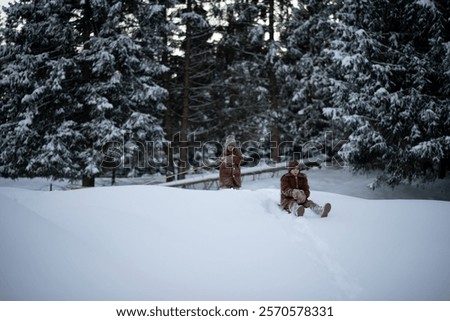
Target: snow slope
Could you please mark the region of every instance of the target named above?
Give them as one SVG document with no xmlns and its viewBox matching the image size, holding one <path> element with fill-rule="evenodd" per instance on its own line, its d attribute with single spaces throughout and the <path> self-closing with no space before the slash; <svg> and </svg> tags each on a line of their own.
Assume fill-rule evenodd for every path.
<svg viewBox="0 0 450 321">
<path fill-rule="evenodd" d="M 367 200 L 313 190 L 312 199 L 319 203 L 329 201 L 334 205 L 330 216 L 323 220 L 308 210 L 302 219 L 283 213 L 277 207 L 278 189 L 201 191 L 152 186 L 121 186 L 65 191 L 47 192 L 5 187 L 0 188 L 0 299 L 5 300 L 450 300 L 450 232 L 450 202 L 422 200 Z"/>
</svg>

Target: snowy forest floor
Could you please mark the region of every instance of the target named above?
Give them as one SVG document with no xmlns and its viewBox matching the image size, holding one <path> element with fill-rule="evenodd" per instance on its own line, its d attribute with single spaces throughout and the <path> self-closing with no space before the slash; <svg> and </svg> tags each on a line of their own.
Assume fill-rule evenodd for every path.
<svg viewBox="0 0 450 321">
<path fill-rule="evenodd" d="M 353 174 L 348 167 L 340 167 L 324 166 L 321 168 L 313 168 L 303 171 L 308 177 L 310 185 L 312 190 L 328 192 L 357 197 L 368 199 L 422 199 L 450 201 L 450 176 L 443 179 L 439 179 L 433 182 L 424 182 L 402 183 L 394 188 L 384 185 L 379 186 L 372 188 L 373 184 L 377 176 L 377 172 L 365 174 Z M 22 188 L 34 190 L 48 191 L 51 183 L 53 190 L 65 190 L 69 189 L 73 186 L 79 186 L 81 182 L 70 182 L 66 180 L 53 180 L 42 178 L 33 178 L 35 179 L 22 178 L 15 180 L 0 178 L 0 186 Z M 242 189 L 256 190 L 262 188 L 279 188 L 280 177 L 285 173 L 279 170 L 278 172 L 253 175 L 243 177 Z M 164 176 L 158 175 L 133 178 L 117 178 L 115 186 L 151 184 L 155 185 L 164 182 Z M 195 174 L 187 175 L 186 180 L 204 177 L 211 177 L 218 176 L 218 171 L 214 171 L 201 174 Z M 96 179 L 96 186 L 111 186 L 111 177 L 101 177 Z M 203 189 L 204 185 L 199 185 L 190 187 L 196 189 Z M 217 184 L 212 187 L 212 189 L 217 188 Z"/>
</svg>

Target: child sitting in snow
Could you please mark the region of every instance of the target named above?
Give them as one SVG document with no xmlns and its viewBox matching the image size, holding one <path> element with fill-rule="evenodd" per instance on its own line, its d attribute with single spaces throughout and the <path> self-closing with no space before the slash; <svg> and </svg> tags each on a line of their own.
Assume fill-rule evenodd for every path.
<svg viewBox="0 0 450 321">
<path fill-rule="evenodd" d="M 296 216 L 303 216 L 305 208 L 309 208 L 318 215 L 322 217 L 327 217 L 332 205 L 326 203 L 323 207 L 318 205 L 311 200 L 308 200 L 310 193 L 308 182 L 307 178 L 305 174 L 300 173 L 300 165 L 298 161 L 294 160 L 289 162 L 288 167 L 288 172 L 281 177 L 281 197 L 280 206 L 289 213 L 293 212 Z"/>
</svg>

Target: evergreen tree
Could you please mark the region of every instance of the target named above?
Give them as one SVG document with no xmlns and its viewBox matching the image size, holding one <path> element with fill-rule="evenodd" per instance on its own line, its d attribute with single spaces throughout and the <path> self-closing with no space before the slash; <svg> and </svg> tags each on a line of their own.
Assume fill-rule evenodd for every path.
<svg viewBox="0 0 450 321">
<path fill-rule="evenodd" d="M 79 142 L 78 132 L 73 121 L 66 117 L 66 111 L 77 107 L 69 93 L 73 83 L 69 75 L 75 71 L 76 67 L 70 57 L 75 54 L 76 44 L 76 32 L 70 22 L 71 8 L 62 1 L 20 1 L 6 8 L 5 12 L 7 16 L 2 33 L 5 42 L 2 47 L 1 88 L 2 103 L 0 108 L 3 116 L 1 130 L 1 174 L 8 177 L 29 176 L 56 174 L 55 176 L 71 176 L 80 170 L 74 160 L 73 149 Z"/>
<path fill-rule="evenodd" d="M 337 16 L 340 23 L 338 33 L 341 37 L 336 41 L 333 53 L 337 67 L 340 71 L 346 94 L 341 96 L 341 106 L 345 109 L 342 119 L 353 128 L 345 153 L 348 160 L 358 169 L 380 168 L 383 172 L 379 180 L 394 186 L 404 179 L 412 180 L 417 178 L 434 179 L 439 175 L 438 167 L 448 162 L 449 148 L 448 142 L 449 104 L 448 96 L 444 94 L 444 88 L 449 79 L 448 74 L 442 73 L 446 52 L 443 45 L 449 41 L 448 8 L 434 3 L 422 4 L 417 2 L 401 1 L 401 3 L 344 1 L 344 6 Z"/>
<path fill-rule="evenodd" d="M 220 116 L 219 128 L 225 128 L 221 138 L 229 134 L 235 134 L 240 141 L 251 140 L 256 141 L 270 137 L 271 130 L 269 85 L 267 69 L 265 65 L 268 45 L 265 40 L 268 21 L 268 5 L 263 1 L 235 1 L 227 5 L 226 10 L 223 15 L 224 25 L 222 32 L 222 36 L 217 48 L 217 53 L 223 73 L 223 87 L 220 93 L 223 100 Z"/>
<path fill-rule="evenodd" d="M 213 33 L 213 29 L 206 18 L 207 11 L 202 7 L 208 3 L 189 0 L 182 4 L 175 6 L 171 15 L 175 28 L 169 37 L 173 50 L 172 55 L 168 58 L 169 62 L 171 78 L 168 83 L 170 92 L 171 117 L 166 117 L 166 127 L 170 128 L 170 137 L 166 138 L 173 141 L 172 147 L 174 151 L 173 160 L 178 166 L 178 178 L 184 178 L 186 173 L 193 163 L 192 159 L 194 154 L 193 149 L 199 146 L 191 146 L 194 141 L 208 136 L 205 130 L 212 114 L 210 107 L 213 103 L 210 96 L 211 81 L 213 76 L 212 71 L 214 67 L 213 54 L 213 46 L 209 41 Z M 199 133 L 202 137 L 197 137 Z"/>
<path fill-rule="evenodd" d="M 77 116 L 88 121 L 83 120 L 82 132 L 88 139 L 83 156 L 93 164 L 98 164 L 102 146 L 113 141 L 124 140 L 126 153 L 125 166 L 132 169 L 134 175 L 137 169 L 147 167 L 149 152 L 147 142 L 163 140 L 163 130 L 158 116 L 165 108 L 162 102 L 165 98 L 166 90 L 160 87 L 156 80 L 167 70 L 158 61 L 164 46 L 158 38 L 158 34 L 153 32 L 160 26 L 151 24 L 153 18 L 159 23 L 159 15 L 163 8 L 155 5 L 149 5 L 136 1 L 114 1 L 110 5 L 103 3 L 93 3 L 91 7 L 85 8 L 84 13 L 80 18 L 80 23 L 90 36 L 83 41 L 83 48 L 77 56 L 77 64 L 82 67 L 78 79 L 79 83 L 76 93 L 77 99 L 82 107 Z M 98 167 L 90 167 L 92 172 L 86 172 L 87 176 L 93 176 Z M 89 31 L 89 26 L 93 26 Z"/>
<path fill-rule="evenodd" d="M 292 8 L 292 13 L 285 23 L 281 37 L 286 51 L 279 69 L 280 78 L 284 80 L 281 89 L 283 93 L 285 110 L 280 123 L 285 134 L 284 139 L 293 142 L 295 152 L 301 152 L 301 156 L 307 158 L 313 156 L 311 152 L 316 153 L 324 150 L 326 142 L 326 133 L 334 128 L 326 114 L 327 110 L 334 105 L 334 96 L 340 91 L 339 84 L 336 80 L 336 75 L 331 66 L 331 58 L 329 50 L 334 39 L 334 33 L 336 22 L 333 18 L 340 1 L 329 2 L 310 0 L 302 1 L 300 5 Z"/>
<path fill-rule="evenodd" d="M 119 141 L 126 135 L 132 139 L 150 140 L 159 139 L 163 133 L 156 115 L 164 109 L 162 102 L 167 92 L 154 81 L 156 77 L 167 70 L 158 63 L 154 56 L 149 56 L 142 48 L 142 22 L 146 20 L 140 15 L 145 9 L 145 4 L 137 1 L 87 1 L 81 2 L 43 1 L 23 1 L 8 7 L 6 24 L 2 32 L 5 36 L 5 48 L 2 52 L 2 57 L 6 62 L 2 67 L 2 111 L 8 115 L 2 128 L 2 175 L 13 177 L 21 175 L 63 177 L 74 179 L 83 178 L 83 185 L 93 185 L 93 179 L 101 170 L 104 145 Z"/>
</svg>

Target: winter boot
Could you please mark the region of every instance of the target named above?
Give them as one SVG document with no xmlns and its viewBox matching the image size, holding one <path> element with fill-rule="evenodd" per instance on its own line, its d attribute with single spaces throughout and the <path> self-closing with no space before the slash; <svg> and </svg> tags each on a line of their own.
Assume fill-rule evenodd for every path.
<svg viewBox="0 0 450 321">
<path fill-rule="evenodd" d="M 305 209 L 302 205 L 298 205 L 296 204 L 297 207 L 295 211 L 294 212 L 295 215 L 299 217 L 303 216 L 305 211 Z"/>
<path fill-rule="evenodd" d="M 299 216 L 303 216 L 305 209 L 303 206 L 296 203 L 293 203 L 292 207 L 291 208 L 291 209 L 294 214 L 295 215 L 301 217 Z"/>
<path fill-rule="evenodd" d="M 318 215 L 323 218 L 328 216 L 329 211 L 330 213 L 331 208 L 331 204 L 327 203 L 323 206 L 324 207 L 318 205 L 314 203 L 311 207 L 311 210 L 315 212 Z"/>
</svg>

